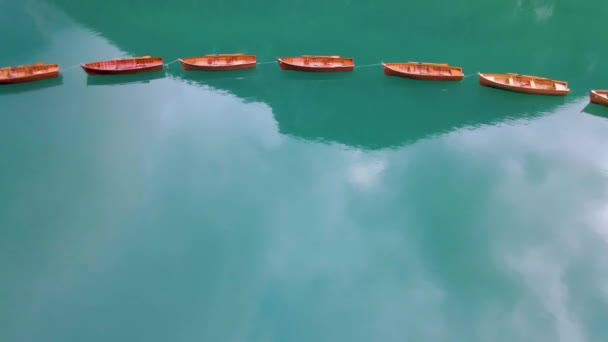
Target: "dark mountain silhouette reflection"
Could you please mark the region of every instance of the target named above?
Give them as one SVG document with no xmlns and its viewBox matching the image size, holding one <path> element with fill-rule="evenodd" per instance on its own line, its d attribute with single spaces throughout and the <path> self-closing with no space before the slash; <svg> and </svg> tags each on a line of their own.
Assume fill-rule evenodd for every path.
<svg viewBox="0 0 608 342">
<path fill-rule="evenodd" d="M 371 14 L 369 4 L 360 3 L 339 4 L 320 13 L 315 6 L 299 4 L 280 4 L 265 6 L 237 0 L 228 6 L 223 1 L 202 3 L 192 0 L 176 0 L 170 6 L 159 0 L 142 2 L 110 0 L 100 3 L 64 0 L 48 0 L 75 20 L 93 29 L 129 55 L 160 55 L 168 62 L 180 57 L 216 53 L 255 53 L 262 64 L 255 69 L 228 73 L 184 72 L 176 62 L 165 69 L 169 76 L 196 86 L 207 86 L 233 94 L 241 99 L 263 102 L 271 107 L 281 133 L 309 140 L 333 142 L 368 149 L 392 148 L 463 128 L 473 128 L 503 122 L 529 120 L 552 111 L 587 91 L 586 82 L 595 75 L 608 72 L 608 64 L 597 62 L 607 55 L 608 48 L 580 40 L 592 30 L 601 31 L 605 10 L 590 11 L 584 19 L 576 15 L 582 8 L 572 12 L 565 2 L 555 1 L 552 16 L 539 21 L 532 10 L 523 9 L 512 3 L 489 6 L 482 0 L 469 0 L 457 8 L 435 13 L 436 19 L 449 21 L 450 25 L 432 25 L 416 13 L 429 9 L 426 3 L 400 3 L 388 8 L 378 5 Z M 573 92 L 565 98 L 524 95 L 480 87 L 475 76 L 476 71 L 493 72 L 513 72 L 543 76 L 568 81 Z M 380 66 L 372 66 L 382 61 L 411 60 L 441 62 L 462 66 L 468 78 L 456 83 L 423 82 L 383 76 Z M 358 68 L 353 72 L 332 75 L 281 71 L 275 63 L 278 54 L 285 56 L 304 54 L 336 54 L 353 57 Z M 425 34 L 412 35 L 407 25 L 390 29 L 394 37 L 407 37 L 407 44 L 396 44 L 386 36 L 386 27 L 370 27 L 363 36 L 343 38 L 341 27 L 357 27 L 370 15 L 382 17 L 387 22 L 393 18 L 420 26 L 417 31 Z M 558 30 L 565 21 L 573 23 L 567 34 L 558 36 L 550 32 Z M 449 36 L 438 44 L 429 44 L 429 39 Z M 344 22 L 328 34 L 328 27 L 335 27 L 336 16 Z M 349 6 L 350 16 L 341 16 L 341 6 Z M 133 24 L 133 13 L 147 20 Z M 315 25 L 304 25 L 305 18 L 315 18 Z M 245 30 L 232 29 L 232 25 L 249 28 Z M 298 23 L 307 27 L 295 31 Z M 454 32 L 446 31 L 446 27 L 455 27 Z"/>
<path fill-rule="evenodd" d="M 243 99 L 250 99 L 266 103 L 271 107 L 281 133 L 287 135 L 308 140 L 338 143 L 365 149 L 395 148 L 423 139 L 447 133 L 465 127 L 473 128 L 508 121 L 530 120 L 552 111 L 568 102 L 566 98 L 526 95 L 479 87 L 473 78 L 461 83 L 427 82 L 385 77 L 380 70 L 374 70 L 378 75 L 373 82 L 364 82 L 364 75 L 350 74 L 351 79 L 312 74 L 292 75 L 278 70 L 273 77 L 282 78 L 280 88 L 264 88 L 265 78 L 235 74 L 220 77 L 216 75 L 181 73 L 172 76 L 197 86 L 205 86 L 234 94 Z"/>
<path fill-rule="evenodd" d="M 386 79 L 384 86 L 355 84 L 356 89 L 321 83 L 314 87 L 303 88 L 296 85 L 284 92 L 290 95 L 273 99 L 269 104 L 273 109 L 281 133 L 312 140 L 330 141 L 366 149 L 377 149 L 397 147 L 456 130 L 463 127 L 476 127 L 493 124 L 510 119 L 531 119 L 553 109 L 563 103 L 563 99 L 551 99 L 541 98 L 513 100 L 508 97 L 496 96 L 497 100 L 493 105 L 480 100 L 474 95 L 477 89 L 471 89 L 471 85 L 438 85 L 424 84 L 419 87 L 391 86 L 390 81 Z"/>
</svg>

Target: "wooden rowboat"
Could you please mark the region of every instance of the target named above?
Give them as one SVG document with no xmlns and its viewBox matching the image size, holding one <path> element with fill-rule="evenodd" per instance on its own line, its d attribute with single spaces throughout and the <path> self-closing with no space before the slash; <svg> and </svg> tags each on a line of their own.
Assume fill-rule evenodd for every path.
<svg viewBox="0 0 608 342">
<path fill-rule="evenodd" d="M 59 73 L 59 64 L 47 64 L 42 62 L 38 62 L 34 64 L 3 68 L 0 69 L 0 84 L 11 84 L 36 81 L 58 77 Z"/>
<path fill-rule="evenodd" d="M 447 64 L 421 63 L 415 62 L 410 62 L 406 63 L 382 63 L 383 71 L 385 75 L 402 77 L 420 80 L 443 81 L 458 81 L 462 80 L 464 76 L 462 69 L 463 68 L 451 66 Z"/>
<path fill-rule="evenodd" d="M 591 90 L 589 95 L 590 97 L 590 102 L 596 104 L 602 105 L 604 106 L 608 106 L 608 90 Z"/>
<path fill-rule="evenodd" d="M 236 70 L 251 69 L 256 67 L 256 55 L 245 55 L 241 53 L 236 54 L 228 54 L 208 55 L 190 58 L 178 59 L 181 65 L 184 70 L 213 71 L 229 71 Z"/>
<path fill-rule="evenodd" d="M 298 57 L 278 58 L 279 67 L 283 70 L 289 70 L 309 72 L 349 72 L 354 70 L 354 60 L 351 58 L 343 58 L 339 56 L 311 56 L 306 55 Z"/>
<path fill-rule="evenodd" d="M 570 90 L 568 86 L 567 82 L 553 80 L 551 79 L 534 76 L 513 74 L 514 73 L 502 74 L 488 74 L 478 73 L 478 77 L 480 85 L 490 87 L 511 91 L 523 93 L 541 95 L 564 96 L 568 94 Z"/>
<path fill-rule="evenodd" d="M 130 74 L 157 71 L 162 70 L 163 66 L 163 59 L 159 57 L 142 56 L 144 57 L 139 57 L 119 59 L 81 64 L 81 66 L 86 73 L 90 75 L 107 75 Z"/>
</svg>

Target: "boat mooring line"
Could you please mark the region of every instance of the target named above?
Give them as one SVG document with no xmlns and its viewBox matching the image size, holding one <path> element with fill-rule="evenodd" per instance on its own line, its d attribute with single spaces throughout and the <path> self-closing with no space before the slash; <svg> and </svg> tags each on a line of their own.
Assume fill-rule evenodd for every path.
<svg viewBox="0 0 608 342">
<path fill-rule="evenodd" d="M 466 75 L 462 78 L 466 78 L 477 75 L 474 73 L 472 74 Z"/>
<path fill-rule="evenodd" d="M 355 66 L 355 68 L 361 68 L 375 66 L 381 65 L 381 63 L 376 63 L 374 64 L 369 64 L 365 65 Z"/>
<path fill-rule="evenodd" d="M 168 67 L 170 64 L 176 63 L 179 59 L 176 59 L 168 63 L 163 64 Z"/>
<path fill-rule="evenodd" d="M 257 63 L 257 65 L 263 65 L 267 64 L 276 63 L 276 60 L 272 60 L 274 61 L 269 61 L 265 62 Z"/>
</svg>

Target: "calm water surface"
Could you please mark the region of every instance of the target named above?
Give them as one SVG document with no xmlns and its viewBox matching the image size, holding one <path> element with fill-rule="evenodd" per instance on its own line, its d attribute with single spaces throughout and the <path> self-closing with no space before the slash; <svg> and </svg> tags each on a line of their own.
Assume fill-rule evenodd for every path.
<svg viewBox="0 0 608 342">
<path fill-rule="evenodd" d="M 588 89 L 608 89 L 608 46 L 592 36 L 605 30 L 608 2 L 595 0 L 579 3 L 565 0 L 465 1 L 450 7 L 443 1 L 295 1 L 106 0 L 101 2 L 67 0 L 1 0 L 0 5 L 1 67 L 42 61 L 61 63 L 61 79 L 0 88 L 0 341 L 608 341 L 608 108 L 588 105 Z M 144 55 L 163 56 L 168 64 L 179 57 L 236 52 L 255 53 L 261 63 L 256 70 L 216 74 L 185 72 L 174 62 L 159 73 L 122 77 L 87 77 L 77 64 L 118 57 Z M 568 81 L 573 92 L 565 98 L 535 97 L 478 87 L 475 72 L 521 72 Z M 460 83 L 431 83 L 384 77 L 377 62 L 410 61 L 448 62 L 463 67 L 467 77 Z M 281 72 L 274 61 L 278 57 L 302 54 L 336 54 L 355 57 L 355 73 L 334 75 Z"/>
</svg>

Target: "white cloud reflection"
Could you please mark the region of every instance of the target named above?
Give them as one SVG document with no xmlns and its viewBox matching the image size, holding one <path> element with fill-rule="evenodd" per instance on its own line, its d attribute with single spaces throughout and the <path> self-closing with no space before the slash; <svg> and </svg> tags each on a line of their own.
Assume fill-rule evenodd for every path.
<svg viewBox="0 0 608 342">
<path fill-rule="evenodd" d="M 381 158 L 355 152 L 352 155 L 353 160 L 348 170 L 348 179 L 353 185 L 362 190 L 370 189 L 379 183 L 382 173 L 386 167 L 386 160 Z"/>
<path fill-rule="evenodd" d="M 466 155 L 469 162 L 476 163 L 491 160 L 500 176 L 491 202 L 491 209 L 485 221 L 489 229 L 500 229 L 499 240 L 489 242 L 496 253 L 496 263 L 508 272 L 512 271 L 512 278 L 527 289 L 517 301 L 514 311 L 507 310 L 502 313 L 513 318 L 508 323 L 522 340 L 586 341 L 595 339 L 588 337 L 580 312 L 592 317 L 597 309 L 581 306 L 581 296 L 570 273 L 584 265 L 594 268 L 602 263 L 597 254 L 605 259 L 608 255 L 603 249 L 597 250 L 596 237 L 603 236 L 605 249 L 608 219 L 605 202 L 608 191 L 608 179 L 604 171 L 608 165 L 608 137 L 605 133 L 608 126 L 608 120 L 578 113 L 588 103 L 586 98 L 563 107 L 554 114 L 540 118 L 526 125 L 481 128 L 473 133 L 455 133 L 445 138 L 455 153 Z M 597 297 L 608 285 L 606 277 L 597 277 L 592 273 L 587 275 L 592 295 Z M 548 314 L 552 323 L 548 330 L 540 311 Z"/>
</svg>

